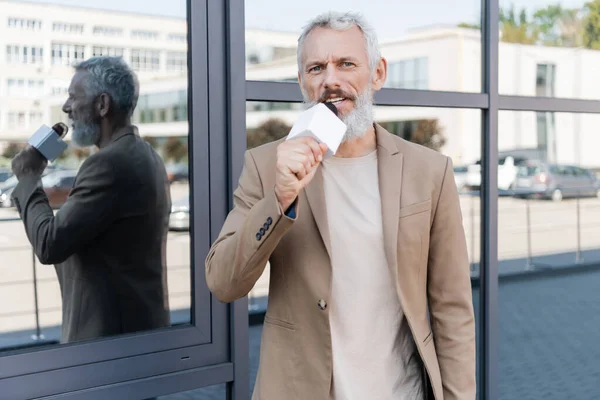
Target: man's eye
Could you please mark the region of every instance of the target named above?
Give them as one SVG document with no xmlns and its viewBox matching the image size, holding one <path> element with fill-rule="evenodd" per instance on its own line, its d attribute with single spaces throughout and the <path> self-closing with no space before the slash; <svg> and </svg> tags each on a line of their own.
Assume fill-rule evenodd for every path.
<svg viewBox="0 0 600 400">
<path fill-rule="evenodd" d="M 315 67 L 311 67 L 309 70 L 309 72 L 318 72 L 322 69 L 321 68 L 320 66 L 313 66 Z"/>
<path fill-rule="evenodd" d="M 346 62 L 343 63 L 343 66 L 347 67 L 351 67 L 355 65 L 351 62 L 346 61 Z"/>
</svg>

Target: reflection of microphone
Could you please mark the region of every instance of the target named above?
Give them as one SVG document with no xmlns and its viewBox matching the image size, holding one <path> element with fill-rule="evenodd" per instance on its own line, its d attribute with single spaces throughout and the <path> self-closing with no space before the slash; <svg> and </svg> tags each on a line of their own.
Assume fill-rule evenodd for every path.
<svg viewBox="0 0 600 400">
<path fill-rule="evenodd" d="M 61 139 L 65 137 L 68 131 L 68 127 L 63 123 L 59 122 L 51 128 L 43 124 L 31 137 L 28 142 L 31 146 L 35 148 L 49 161 L 53 161 L 69 146 Z"/>
<path fill-rule="evenodd" d="M 328 103 L 319 103 L 307 110 L 302 112 L 288 135 L 286 140 L 306 136 L 312 137 L 320 143 L 325 143 L 328 148 L 325 157 L 333 156 L 336 152 L 343 138 L 347 128 L 345 124 L 337 117 L 338 111 L 334 104 Z"/>
</svg>

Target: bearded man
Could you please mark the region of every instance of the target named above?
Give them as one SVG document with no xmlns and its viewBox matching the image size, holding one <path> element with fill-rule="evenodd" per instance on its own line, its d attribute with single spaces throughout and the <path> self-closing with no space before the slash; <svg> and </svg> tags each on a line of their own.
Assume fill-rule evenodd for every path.
<svg viewBox="0 0 600 400">
<path fill-rule="evenodd" d="M 171 204 L 169 186 L 165 167 L 160 157 L 147 142 L 141 138 L 131 120 L 138 99 L 139 87 L 136 76 L 120 57 L 95 57 L 76 65 L 63 110 L 72 122 L 72 141 L 79 147 L 97 146 L 97 150 L 80 167 L 73 187 L 65 203 L 55 214 L 40 183 L 40 178 L 48 163 L 34 147 L 27 147 L 12 160 L 12 168 L 19 181 L 13 192 L 14 203 L 23 221 L 27 235 L 41 264 L 55 264 L 62 297 L 62 342 L 70 342 L 170 326 L 166 272 L 166 242 Z"/>
<path fill-rule="evenodd" d="M 246 152 L 244 166 L 235 195 L 234 206 L 206 259 L 206 279 L 214 296 L 227 303 L 247 295 L 270 261 L 270 289 L 262 336 L 259 368 L 253 400 L 300 399 L 475 399 L 475 331 L 468 257 L 458 195 L 451 160 L 444 155 L 394 136 L 373 121 L 373 93 L 384 85 L 388 63 L 381 57 L 374 29 L 358 14 L 327 13 L 314 18 L 303 31 L 298 42 L 298 81 L 308 107 L 320 102 L 333 102 L 348 130 L 334 157 L 324 158 L 326 147 L 310 138 L 281 140 Z"/>
</svg>

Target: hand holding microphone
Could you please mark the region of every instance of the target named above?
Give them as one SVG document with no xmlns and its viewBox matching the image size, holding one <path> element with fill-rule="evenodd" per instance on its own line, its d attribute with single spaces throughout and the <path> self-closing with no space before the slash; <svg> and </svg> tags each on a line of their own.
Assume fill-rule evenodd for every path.
<svg viewBox="0 0 600 400">
<path fill-rule="evenodd" d="M 29 140 L 29 146 L 17 154 L 12 160 L 11 165 L 13 172 L 19 180 L 24 176 L 29 175 L 36 177 L 40 177 L 47 166 L 48 161 L 53 161 L 67 148 L 67 144 L 62 140 L 66 135 L 68 131 L 68 127 L 63 123 L 57 123 L 52 128 L 42 125 Z"/>
<path fill-rule="evenodd" d="M 294 202 L 299 193 L 312 179 L 319 165 L 327 151 L 327 147 L 324 143 L 319 144 L 314 138 L 308 137 L 302 137 L 297 139 L 286 141 L 278 145 L 277 154 L 275 189 L 276 195 L 284 211 Z"/>
<path fill-rule="evenodd" d="M 301 190 L 309 184 L 323 159 L 334 155 L 346 131 L 346 126 L 337 116 L 337 109 L 332 103 L 319 103 L 302 113 L 290 132 L 286 140 L 279 145 L 277 151 L 275 190 L 276 195 L 284 211 L 294 202 Z"/>
</svg>

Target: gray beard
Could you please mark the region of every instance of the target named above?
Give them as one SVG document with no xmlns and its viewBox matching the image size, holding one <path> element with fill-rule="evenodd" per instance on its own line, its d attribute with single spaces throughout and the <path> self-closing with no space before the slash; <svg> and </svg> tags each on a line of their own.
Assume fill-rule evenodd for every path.
<svg viewBox="0 0 600 400">
<path fill-rule="evenodd" d="M 72 139 L 75 145 L 79 147 L 89 147 L 97 144 L 99 140 L 100 136 L 100 126 L 92 122 L 87 123 L 79 122 L 73 122 L 73 130 Z"/>
<path fill-rule="evenodd" d="M 342 142 L 364 137 L 369 129 L 373 124 L 373 115 L 372 92 L 370 84 L 369 87 L 360 94 L 356 100 L 354 109 L 349 113 L 340 117 L 340 119 L 346 124 L 347 129 Z M 306 104 L 306 108 L 310 108 L 319 103 L 316 101 L 310 101 L 304 94 L 304 100 Z"/>
</svg>

